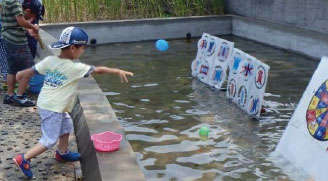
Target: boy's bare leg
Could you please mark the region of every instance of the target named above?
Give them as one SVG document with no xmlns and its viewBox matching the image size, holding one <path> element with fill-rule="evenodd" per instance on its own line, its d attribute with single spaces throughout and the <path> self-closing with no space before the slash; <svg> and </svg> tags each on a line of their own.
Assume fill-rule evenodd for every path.
<svg viewBox="0 0 328 181">
<path fill-rule="evenodd" d="M 14 93 L 15 86 L 16 80 L 16 75 L 14 74 L 7 74 L 7 85 L 8 83 L 7 92 L 9 96 L 12 96 Z"/>
<path fill-rule="evenodd" d="M 47 149 L 46 147 L 39 143 L 37 144 L 29 150 L 28 151 L 28 152 L 24 154 L 25 161 L 26 160 L 30 160 L 30 159 L 35 157 L 46 151 Z"/>
<path fill-rule="evenodd" d="M 65 134 L 59 137 L 58 151 L 62 154 L 66 153 L 66 152 L 68 148 L 68 146 L 69 134 Z"/>
<path fill-rule="evenodd" d="M 24 77 L 19 83 L 18 88 L 17 95 L 22 95 L 25 91 L 29 82 L 30 78 L 28 77 Z"/>
</svg>

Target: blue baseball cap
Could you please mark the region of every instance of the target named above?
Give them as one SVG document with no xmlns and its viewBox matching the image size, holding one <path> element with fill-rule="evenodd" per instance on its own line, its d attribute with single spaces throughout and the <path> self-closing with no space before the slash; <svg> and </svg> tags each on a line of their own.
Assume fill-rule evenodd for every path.
<svg viewBox="0 0 328 181">
<path fill-rule="evenodd" d="M 73 45 L 87 45 L 88 40 L 88 36 L 86 32 L 82 29 L 77 27 L 69 27 L 64 29 L 60 36 L 59 41 L 55 42 L 50 45 L 50 48 L 57 49 L 59 49 L 67 47 Z"/>
</svg>

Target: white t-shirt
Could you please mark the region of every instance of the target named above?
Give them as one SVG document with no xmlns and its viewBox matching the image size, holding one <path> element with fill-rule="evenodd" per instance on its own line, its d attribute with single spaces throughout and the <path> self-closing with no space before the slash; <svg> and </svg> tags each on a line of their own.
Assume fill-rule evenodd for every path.
<svg viewBox="0 0 328 181">
<path fill-rule="evenodd" d="M 79 80 L 85 76 L 92 67 L 83 63 L 73 61 L 69 59 L 63 59 L 56 56 L 49 56 L 44 59 L 35 65 L 35 70 L 39 73 L 45 76 L 44 83 L 38 98 L 37 102 L 37 106 L 43 109 L 60 113 L 67 112 L 71 112 L 72 108 L 73 108 L 76 96 L 75 92 L 76 92 Z"/>
</svg>

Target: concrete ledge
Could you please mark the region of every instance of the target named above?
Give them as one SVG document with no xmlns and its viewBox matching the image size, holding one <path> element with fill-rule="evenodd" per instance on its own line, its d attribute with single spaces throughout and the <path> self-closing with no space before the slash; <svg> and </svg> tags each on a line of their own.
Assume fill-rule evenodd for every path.
<svg viewBox="0 0 328 181">
<path fill-rule="evenodd" d="M 106 97 L 100 89 L 95 80 L 92 77 L 81 80 L 79 86 L 79 91 L 78 100 L 72 113 L 77 141 L 78 149 L 82 156 L 81 162 L 83 174 L 86 180 L 94 181 L 99 180 L 129 180 L 133 181 L 146 180 L 141 170 L 138 165 L 135 154 L 132 149 L 125 135 L 123 130 L 116 117 Z M 124 135 L 119 150 L 111 153 L 103 153 L 95 151 L 90 136 L 95 133 L 99 133 L 105 131 L 111 131 Z"/>
<path fill-rule="evenodd" d="M 109 21 L 92 22 L 55 24 L 44 24 L 40 27 L 55 37 L 59 37 L 62 30 L 69 26 L 78 26 L 86 30 L 90 39 L 96 39 L 99 44 L 122 42 L 131 42 L 138 41 L 153 40 L 161 38 L 166 39 L 174 39 L 186 37 L 186 33 L 190 33 L 194 37 L 200 37 L 204 31 L 205 32 L 216 35 L 231 34 L 231 16 L 209 16 L 205 17 L 198 17 L 176 18 L 151 19 L 133 20 Z"/>
</svg>

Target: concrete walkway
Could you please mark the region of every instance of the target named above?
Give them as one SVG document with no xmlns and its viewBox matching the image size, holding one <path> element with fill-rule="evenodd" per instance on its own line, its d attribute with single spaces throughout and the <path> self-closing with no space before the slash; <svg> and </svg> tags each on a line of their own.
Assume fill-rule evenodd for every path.
<svg viewBox="0 0 328 181">
<path fill-rule="evenodd" d="M 10 181 L 17 180 L 28 180 L 15 165 L 11 158 L 20 153 L 25 152 L 37 143 L 41 136 L 40 123 L 40 119 L 38 116 L 36 107 L 25 108 L 2 104 L 2 101 L 5 94 L 1 86 L 0 91 L 0 181 L 6 180 Z M 31 163 L 32 170 L 35 176 L 35 180 L 55 180 L 68 181 L 77 180 L 81 177 L 80 172 L 80 162 L 68 163 L 62 163 L 58 162 L 53 158 L 56 147 L 51 150 L 49 150 L 32 160 L 32 165 Z M 71 136 L 70 139 L 70 149 L 76 151 L 76 144 L 75 137 Z M 32 99 L 36 100 L 35 94 Z"/>
</svg>

